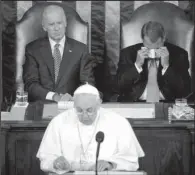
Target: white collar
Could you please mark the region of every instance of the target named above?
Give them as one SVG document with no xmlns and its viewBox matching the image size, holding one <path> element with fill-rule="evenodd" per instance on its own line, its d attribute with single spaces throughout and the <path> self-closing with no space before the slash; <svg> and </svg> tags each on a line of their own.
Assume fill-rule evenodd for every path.
<svg viewBox="0 0 195 175">
<path fill-rule="evenodd" d="M 58 41 L 58 43 L 49 37 L 49 41 L 52 49 L 54 48 L 55 44 L 60 44 L 61 47 L 64 48 L 66 38 L 65 35 L 64 36 L 60 41 L 59 43 Z"/>
</svg>

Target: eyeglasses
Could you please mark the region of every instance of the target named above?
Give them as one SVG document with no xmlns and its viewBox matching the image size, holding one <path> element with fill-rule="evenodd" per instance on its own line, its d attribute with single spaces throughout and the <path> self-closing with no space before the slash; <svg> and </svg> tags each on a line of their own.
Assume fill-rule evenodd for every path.
<svg viewBox="0 0 195 175">
<path fill-rule="evenodd" d="M 77 107 L 75 107 L 77 114 L 81 115 L 85 113 L 85 111 L 88 115 L 92 115 L 96 112 L 96 108 L 91 107 L 86 109 L 85 110 Z"/>
</svg>

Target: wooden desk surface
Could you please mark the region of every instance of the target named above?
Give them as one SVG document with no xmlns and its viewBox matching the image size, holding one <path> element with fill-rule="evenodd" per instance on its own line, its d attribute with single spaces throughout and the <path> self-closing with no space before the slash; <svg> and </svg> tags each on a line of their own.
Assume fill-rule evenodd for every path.
<svg viewBox="0 0 195 175">
<path fill-rule="evenodd" d="M 192 130 L 194 129 L 194 122 L 174 122 L 170 123 L 167 121 L 159 120 L 155 121 L 147 120 L 135 120 L 127 119 L 131 124 L 133 128 L 184 128 Z M 27 121 L 2 121 L 1 124 L 1 128 L 6 130 L 15 129 L 23 130 L 26 129 L 37 129 L 39 130 L 47 127 L 47 126 L 50 121 L 51 120 L 33 121 L 29 120 Z"/>
<path fill-rule="evenodd" d="M 168 123 L 168 121 L 136 121 L 132 121 L 129 119 L 128 119 L 131 123 L 133 127 L 138 128 L 185 128 L 194 129 L 194 123 L 192 122 L 178 123 L 180 122 Z M 28 120 L 30 121 L 2 121 L 1 125 L 2 129 L 7 129 L 26 128 L 30 129 L 31 128 L 35 128 L 39 129 L 47 127 L 47 126 L 50 121 L 51 120 L 39 121 L 32 121 Z"/>
</svg>

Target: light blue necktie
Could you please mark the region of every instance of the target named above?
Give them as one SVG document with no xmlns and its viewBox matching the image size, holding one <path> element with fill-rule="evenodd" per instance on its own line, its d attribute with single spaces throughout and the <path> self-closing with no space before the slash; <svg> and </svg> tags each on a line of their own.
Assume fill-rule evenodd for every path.
<svg viewBox="0 0 195 175">
<path fill-rule="evenodd" d="M 54 49 L 53 56 L 54 60 L 54 64 L 55 78 L 55 82 L 57 82 L 57 80 L 59 72 L 61 60 L 61 54 L 59 48 L 60 44 L 55 44 Z"/>
<path fill-rule="evenodd" d="M 147 100 L 145 101 L 150 102 L 159 102 L 160 94 L 160 93 L 157 81 L 157 64 L 155 60 L 152 60 L 148 63 L 150 64 L 149 67 L 148 77 L 147 90 Z"/>
</svg>

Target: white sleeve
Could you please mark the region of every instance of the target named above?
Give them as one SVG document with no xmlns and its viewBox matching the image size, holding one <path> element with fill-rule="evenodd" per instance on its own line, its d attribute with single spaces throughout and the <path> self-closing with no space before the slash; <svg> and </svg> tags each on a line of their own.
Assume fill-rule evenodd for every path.
<svg viewBox="0 0 195 175">
<path fill-rule="evenodd" d="M 137 139 L 131 126 L 127 120 L 125 118 L 124 122 L 123 122 L 119 125 L 122 126 L 121 129 L 116 132 L 120 133 L 118 135 L 117 149 L 118 147 L 116 154 L 111 157 L 110 162 L 116 163 L 116 167 L 115 170 L 135 171 L 139 168 L 138 158 L 144 156 L 144 153 Z"/>
<path fill-rule="evenodd" d="M 169 66 L 168 66 L 164 68 L 162 70 L 162 75 L 164 75 Z"/>
<path fill-rule="evenodd" d="M 53 167 L 53 163 L 55 159 L 61 156 L 63 156 L 61 149 L 60 133 L 60 129 L 59 125 L 60 125 L 58 120 L 55 120 L 58 118 L 53 118 L 48 125 L 44 134 L 38 151 L 36 156 L 38 159 L 39 157 L 41 170 L 42 170 L 45 172 L 51 172 L 58 173 L 62 174 L 68 171 L 58 171 Z"/>
<path fill-rule="evenodd" d="M 140 73 L 144 70 L 143 69 L 138 67 L 136 63 L 134 63 L 135 66 L 139 74 Z"/>
<path fill-rule="evenodd" d="M 53 95 L 56 93 L 51 91 L 47 93 L 46 98 L 48 100 L 53 100 Z"/>
<path fill-rule="evenodd" d="M 40 167 L 42 171 L 46 172 L 50 172 L 58 174 L 63 174 L 69 171 L 70 170 L 62 170 L 64 171 L 60 170 L 56 170 L 53 166 L 53 164 L 54 160 L 59 156 L 49 155 L 48 154 L 46 155 L 43 154 L 40 156 L 44 158 L 40 158 Z"/>
</svg>

